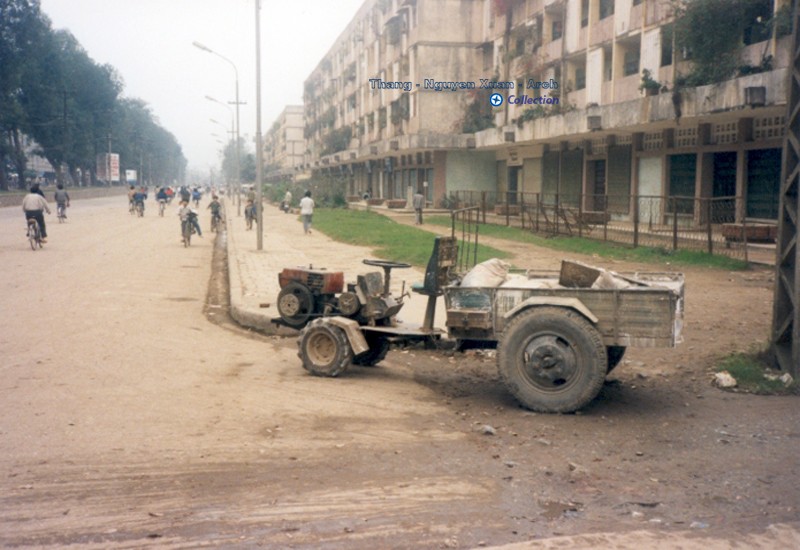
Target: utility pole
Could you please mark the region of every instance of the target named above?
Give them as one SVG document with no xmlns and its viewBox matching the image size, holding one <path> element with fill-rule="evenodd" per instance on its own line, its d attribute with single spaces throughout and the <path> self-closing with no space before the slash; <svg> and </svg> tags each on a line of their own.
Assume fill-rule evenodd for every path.
<svg viewBox="0 0 800 550">
<path fill-rule="evenodd" d="M 786 131 L 784 140 L 779 209 L 773 323 L 771 338 L 771 345 L 777 367 L 797 378 L 800 373 L 800 244 L 798 240 L 798 229 L 800 210 L 800 56 L 799 10 L 796 4 L 793 10 L 792 64 L 790 63 L 787 104 Z"/>
<path fill-rule="evenodd" d="M 255 0 L 256 30 L 256 115 L 256 183 L 257 189 L 256 194 L 257 246 L 257 250 L 263 250 L 263 217 L 262 194 L 262 168 L 263 158 L 261 124 L 261 67 L 260 14 L 260 0 Z"/>
<path fill-rule="evenodd" d="M 108 150 L 106 164 L 107 171 L 106 175 L 108 180 L 108 185 L 110 188 L 112 184 L 111 167 L 111 156 L 112 152 L 111 135 L 110 131 L 107 136 L 108 144 Z"/>
</svg>

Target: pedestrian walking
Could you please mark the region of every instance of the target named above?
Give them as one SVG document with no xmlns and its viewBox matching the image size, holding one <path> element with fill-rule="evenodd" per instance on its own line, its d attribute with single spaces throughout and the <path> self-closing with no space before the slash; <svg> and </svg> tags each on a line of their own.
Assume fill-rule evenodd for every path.
<svg viewBox="0 0 800 550">
<path fill-rule="evenodd" d="M 311 190 L 306 190 L 303 197 L 300 201 L 300 211 L 303 222 L 304 232 L 306 234 L 311 234 L 312 217 L 315 204 L 311 196 Z"/>
<path fill-rule="evenodd" d="M 418 190 L 414 195 L 412 200 L 413 206 L 415 213 L 415 225 L 422 225 L 423 221 L 422 220 L 423 210 L 425 203 L 425 198 L 423 194 Z"/>
</svg>

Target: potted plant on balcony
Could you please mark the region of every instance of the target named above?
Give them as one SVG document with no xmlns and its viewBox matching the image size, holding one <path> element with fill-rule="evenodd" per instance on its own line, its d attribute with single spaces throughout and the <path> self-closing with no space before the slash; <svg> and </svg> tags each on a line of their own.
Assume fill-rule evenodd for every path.
<svg viewBox="0 0 800 550">
<path fill-rule="evenodd" d="M 650 70 L 648 69 L 643 69 L 642 74 L 641 83 L 639 87 L 639 91 L 644 91 L 646 96 L 650 96 L 657 95 L 660 91 L 662 89 L 662 85 L 658 81 L 654 79 Z"/>
</svg>

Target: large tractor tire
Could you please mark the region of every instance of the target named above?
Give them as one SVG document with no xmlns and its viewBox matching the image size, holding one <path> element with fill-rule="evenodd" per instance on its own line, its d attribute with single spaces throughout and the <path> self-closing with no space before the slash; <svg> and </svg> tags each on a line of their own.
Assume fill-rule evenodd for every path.
<svg viewBox="0 0 800 550">
<path fill-rule="evenodd" d="M 324 319 L 316 319 L 310 323 L 302 330 L 298 339 L 298 355 L 301 359 L 304 367 L 307 371 L 316 376 L 336 377 L 347 369 L 353 357 L 351 348 L 344 330 Z"/>
<path fill-rule="evenodd" d="M 500 375 L 508 389 L 525 407 L 537 411 L 551 413 L 563 413 L 575 411 L 586 405 L 596 397 L 602 387 L 607 371 L 607 353 L 600 334 L 592 324 L 577 312 L 559 307 L 538 307 L 521 312 L 508 323 L 498 344 L 498 367 Z"/>
<path fill-rule="evenodd" d="M 389 350 L 390 346 L 388 339 L 381 336 L 366 335 L 366 339 L 370 349 L 353 357 L 352 364 L 359 366 L 370 367 L 374 366 L 383 360 L 386 356 Z"/>
</svg>

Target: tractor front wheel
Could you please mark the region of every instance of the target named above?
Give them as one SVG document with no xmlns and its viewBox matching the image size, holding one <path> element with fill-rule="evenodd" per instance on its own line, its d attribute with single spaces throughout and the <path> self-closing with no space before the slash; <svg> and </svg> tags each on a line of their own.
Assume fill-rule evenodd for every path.
<svg viewBox="0 0 800 550">
<path fill-rule="evenodd" d="M 351 348 L 344 330 L 323 318 L 314 320 L 302 330 L 298 339 L 298 355 L 301 359 L 304 367 L 307 371 L 316 376 L 335 377 L 345 371 L 351 363 L 353 356 Z"/>
</svg>

